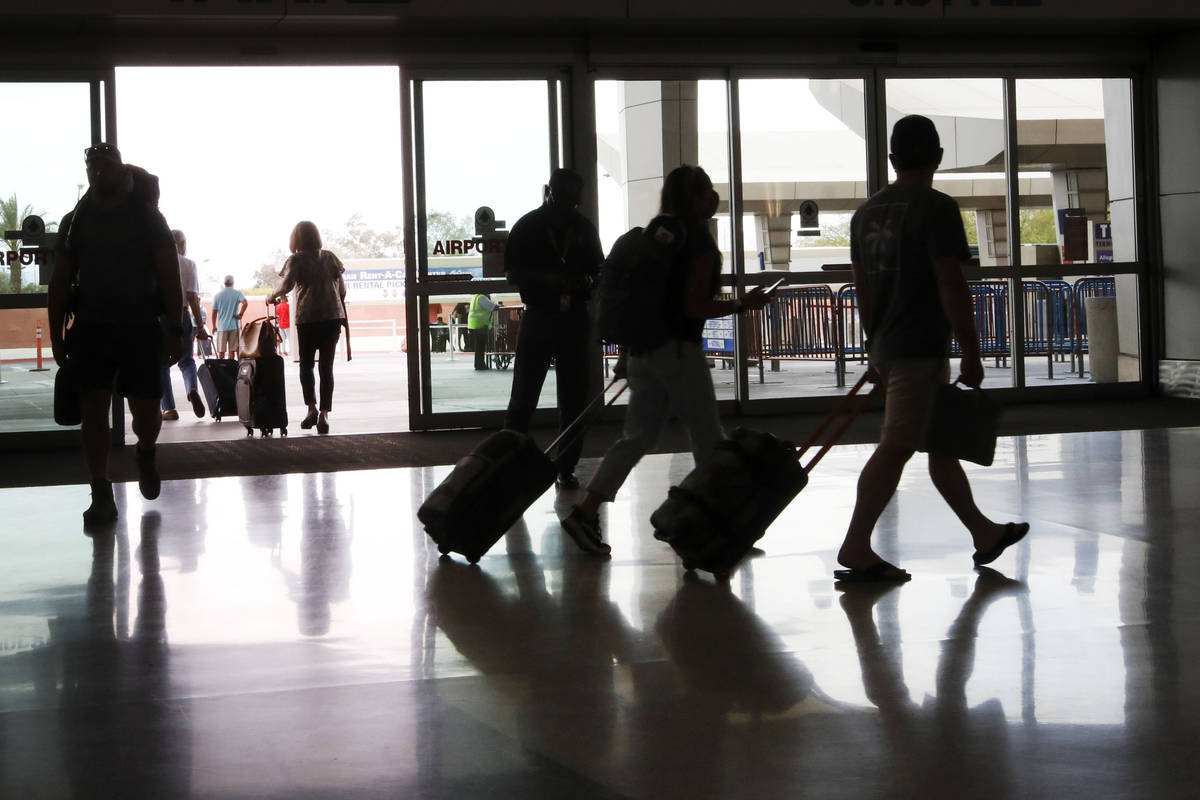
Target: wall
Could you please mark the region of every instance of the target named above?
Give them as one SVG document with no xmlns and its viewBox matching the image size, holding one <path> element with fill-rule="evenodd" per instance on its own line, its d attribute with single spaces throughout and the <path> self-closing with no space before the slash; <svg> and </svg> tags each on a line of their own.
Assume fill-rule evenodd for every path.
<svg viewBox="0 0 1200 800">
<path fill-rule="evenodd" d="M 1161 219 L 1164 316 L 1164 356 L 1167 361 L 1200 361 L 1200 287 L 1200 35 L 1190 34 L 1163 40 L 1156 51 L 1155 82 L 1158 132 L 1159 208 Z"/>
</svg>

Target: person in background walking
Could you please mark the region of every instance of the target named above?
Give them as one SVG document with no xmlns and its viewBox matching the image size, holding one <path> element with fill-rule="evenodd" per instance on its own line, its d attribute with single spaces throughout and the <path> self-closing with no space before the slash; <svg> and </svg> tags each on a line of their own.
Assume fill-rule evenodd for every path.
<svg viewBox="0 0 1200 800">
<path fill-rule="evenodd" d="M 277 301 L 276 308 L 277 326 L 281 336 L 281 349 L 283 355 L 291 355 L 290 336 L 291 319 L 290 306 L 286 295 Z"/>
<path fill-rule="evenodd" d="M 212 327 L 215 333 L 215 349 L 219 358 L 237 358 L 240 347 L 240 323 L 248 304 L 244 294 L 233 287 L 234 279 L 233 275 L 227 275 L 224 280 L 224 287 L 213 297 L 212 314 Z"/>
<path fill-rule="evenodd" d="M 206 340 L 210 337 L 204 326 L 205 316 L 200 303 L 197 269 L 194 261 L 186 257 L 187 241 L 182 230 L 171 230 L 176 247 L 183 298 L 181 350 L 177 364 L 182 375 L 186 394 L 196 416 L 202 418 L 205 414 L 205 408 L 198 391 L 197 367 L 193 355 L 195 339 Z M 179 417 L 176 408 L 169 367 L 164 365 L 162 379 L 163 391 L 161 403 L 163 421 L 177 421 Z"/>
<path fill-rule="evenodd" d="M 331 410 L 334 385 L 333 367 L 336 348 L 342 327 L 346 324 L 344 266 L 337 256 L 322 248 L 322 240 L 318 228 L 311 221 L 301 221 L 293 228 L 289 243 L 291 254 L 281 270 L 282 284 L 268 299 L 267 303 L 275 303 L 294 289 L 296 293 L 295 320 L 299 338 L 300 382 L 308 412 L 300 426 L 306 430 L 315 426 L 319 434 L 329 433 L 328 414 Z M 320 384 L 319 407 L 313 371 L 318 351 Z"/>
<path fill-rule="evenodd" d="M 671 333 L 664 343 L 644 352 L 622 350 L 614 371 L 617 377 L 627 377 L 630 394 L 622 438 L 609 449 L 588 485 L 584 499 L 561 522 L 563 528 L 584 552 L 607 556 L 611 547 L 603 540 L 599 515 L 600 504 L 612 501 L 629 474 L 653 444 L 672 413 L 677 415 L 687 430 L 696 466 L 702 465 L 724 436 L 709 365 L 701 345 L 704 321 L 763 307 L 769 298 L 760 286 L 737 299 L 719 299 L 721 254 L 708 228 L 708 221 L 717 211 L 719 198 L 707 173 L 699 167 L 684 165 L 672 170 L 664 181 L 659 214 L 674 217 L 686 231 L 685 242 L 672 268 L 668 284 L 667 318 Z"/>
</svg>

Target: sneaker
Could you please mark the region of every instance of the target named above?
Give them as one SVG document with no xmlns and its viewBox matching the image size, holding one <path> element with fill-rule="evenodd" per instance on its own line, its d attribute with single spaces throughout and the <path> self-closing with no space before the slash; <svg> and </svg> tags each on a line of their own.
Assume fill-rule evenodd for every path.
<svg viewBox="0 0 1200 800">
<path fill-rule="evenodd" d="M 574 507 L 569 515 L 561 521 L 561 526 L 577 545 L 586 553 L 597 555 L 608 555 L 611 551 L 611 547 L 602 540 L 600 522 L 598 514 L 590 516 L 585 515 L 578 507 Z"/>
<path fill-rule="evenodd" d="M 90 505 L 83 513 L 84 524 L 88 526 L 105 524 L 113 522 L 118 518 L 118 510 L 115 503 L 111 482 L 106 480 L 100 480 L 91 482 L 91 494 L 92 500 Z"/>
<path fill-rule="evenodd" d="M 179 420 L 179 415 L 176 409 L 170 409 L 162 413 L 162 420 L 167 421 L 175 421 Z"/>
<path fill-rule="evenodd" d="M 153 500 L 158 497 L 161 489 L 161 481 L 156 462 L 156 449 L 146 451 L 139 447 L 135 447 L 139 489 L 143 497 L 148 500 Z"/>
<path fill-rule="evenodd" d="M 190 402 L 197 418 L 202 418 L 205 416 L 206 410 L 198 392 L 199 391 L 193 390 L 187 396 L 187 398 Z"/>
<path fill-rule="evenodd" d="M 556 479 L 556 484 L 559 489 L 570 490 L 578 489 L 580 485 L 578 478 L 572 473 L 560 473 Z"/>
</svg>

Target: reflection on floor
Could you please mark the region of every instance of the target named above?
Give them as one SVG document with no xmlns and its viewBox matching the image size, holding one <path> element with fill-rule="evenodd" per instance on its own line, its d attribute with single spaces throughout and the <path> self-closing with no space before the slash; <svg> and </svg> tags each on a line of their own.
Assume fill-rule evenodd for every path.
<svg viewBox="0 0 1200 800">
<path fill-rule="evenodd" d="M 1200 428 L 1024 437 L 1002 440 L 995 467 L 969 469 L 982 508 L 1002 519 L 1029 519 L 1034 532 L 988 570 L 972 571 L 970 543 L 914 461 L 878 532 L 877 547 L 917 576 L 902 588 L 838 593 L 831 583 L 834 556 L 869 447 L 838 447 L 727 587 L 687 576 L 644 521 L 691 460 L 681 455 L 652 456 L 641 465 L 605 518 L 614 558 L 600 563 L 578 553 L 556 528 L 556 497 L 544 496 L 477 569 L 439 558 L 415 522 L 415 508 L 448 468 L 174 481 L 153 504 L 125 493 L 122 520 L 108 535 L 84 538 L 78 522 L 86 487 L 0 489 L 0 576 L 0 797 L 107 797 L 821 797 L 1193 797 L 1200 773 L 1193 749 L 1200 717 L 1200 608 L 1197 599 Z"/>
</svg>

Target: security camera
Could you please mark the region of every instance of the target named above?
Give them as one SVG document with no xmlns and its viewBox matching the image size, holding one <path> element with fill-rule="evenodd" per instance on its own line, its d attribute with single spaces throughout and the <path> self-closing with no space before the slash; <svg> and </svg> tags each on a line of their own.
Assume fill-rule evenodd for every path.
<svg viewBox="0 0 1200 800">
<path fill-rule="evenodd" d="M 504 227 L 505 222 L 496 220 L 493 210 L 487 206 L 480 206 L 475 213 L 475 221 L 476 233 L 481 235 Z"/>
</svg>

